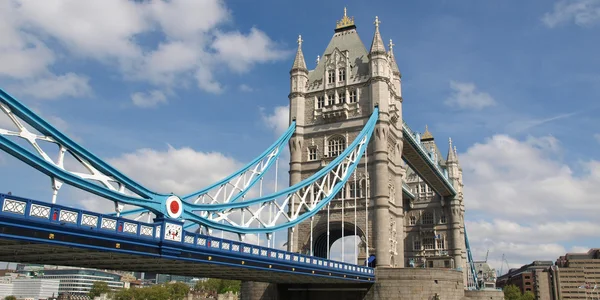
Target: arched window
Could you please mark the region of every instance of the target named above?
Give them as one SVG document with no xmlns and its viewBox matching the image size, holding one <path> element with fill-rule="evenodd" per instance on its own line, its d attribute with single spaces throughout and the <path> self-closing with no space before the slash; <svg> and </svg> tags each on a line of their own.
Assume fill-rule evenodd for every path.
<svg viewBox="0 0 600 300">
<path fill-rule="evenodd" d="M 328 156 L 331 157 L 335 157 L 339 155 L 344 151 L 345 147 L 345 139 L 342 137 L 333 137 L 328 140 Z"/>
</svg>

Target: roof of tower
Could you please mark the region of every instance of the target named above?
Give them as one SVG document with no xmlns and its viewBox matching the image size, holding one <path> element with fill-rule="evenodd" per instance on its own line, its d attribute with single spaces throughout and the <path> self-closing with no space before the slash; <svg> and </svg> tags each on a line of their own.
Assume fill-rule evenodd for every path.
<svg viewBox="0 0 600 300">
<path fill-rule="evenodd" d="M 400 74 L 400 70 L 399 70 L 397 62 L 395 60 L 393 49 L 394 43 L 393 45 L 392 39 L 390 39 L 389 44 L 389 52 L 390 62 L 392 70 L 392 72 L 396 74 Z"/>
<path fill-rule="evenodd" d="M 384 44 L 379 31 L 379 26 L 380 22 L 377 15 L 376 15 L 376 19 L 374 23 L 376 27 L 375 33 L 373 39 L 370 51 L 370 53 L 374 54 L 377 53 L 381 53 L 385 54 L 386 52 Z"/>
<path fill-rule="evenodd" d="M 323 54 L 320 58 L 315 69 L 309 71 L 309 82 L 314 82 L 323 79 L 326 64 L 332 64 L 328 59 L 336 50 L 337 52 L 345 55 L 343 51 L 348 51 L 347 55 L 350 63 L 350 69 L 346 71 L 348 77 L 358 77 L 369 76 L 369 61 L 367 49 L 356 31 L 356 27 L 352 20 L 352 24 L 344 27 L 337 28 L 335 32 Z"/>
<path fill-rule="evenodd" d="M 307 68 L 302 50 L 301 46 L 303 41 L 301 37 L 301 35 L 300 34 L 297 41 L 298 43 L 298 47 L 294 62 L 292 68 L 292 70 L 296 69 L 307 70 Z"/>
<path fill-rule="evenodd" d="M 428 125 L 426 125 L 425 131 L 421 137 L 421 141 L 425 141 L 432 140 L 434 139 L 433 135 L 429 132 L 428 127 Z"/>
</svg>

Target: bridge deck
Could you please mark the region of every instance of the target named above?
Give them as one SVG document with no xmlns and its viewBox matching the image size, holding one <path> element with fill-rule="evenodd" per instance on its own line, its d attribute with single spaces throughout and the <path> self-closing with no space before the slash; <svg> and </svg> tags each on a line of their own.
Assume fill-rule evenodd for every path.
<svg viewBox="0 0 600 300">
<path fill-rule="evenodd" d="M 457 194 L 451 182 L 445 175 L 442 169 L 430 158 L 421 145 L 417 138 L 407 125 L 403 125 L 403 129 L 404 143 L 403 142 L 402 156 L 410 167 L 434 190 L 441 196 L 453 196 Z"/>
<path fill-rule="evenodd" d="M 0 214 L 0 261 L 17 262 L 84 267 L 169 274 L 282 283 L 323 283 L 374 282 L 374 269 L 253 245 L 185 232 L 181 233 L 177 239 L 169 240 L 172 219 L 151 224 L 80 211 L 48 203 L 0 194 L 1 209 Z M 97 217 L 93 223 L 89 223 L 90 217 Z M 71 216 L 70 220 L 62 216 Z M 106 224 L 112 224 L 110 229 Z"/>
</svg>

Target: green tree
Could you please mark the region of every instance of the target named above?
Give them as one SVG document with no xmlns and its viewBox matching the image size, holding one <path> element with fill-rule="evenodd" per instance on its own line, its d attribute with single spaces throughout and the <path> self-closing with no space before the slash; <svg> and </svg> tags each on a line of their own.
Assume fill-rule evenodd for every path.
<svg viewBox="0 0 600 300">
<path fill-rule="evenodd" d="M 94 282 L 92 287 L 88 295 L 92 299 L 106 293 L 110 292 L 110 289 L 107 282 L 101 281 L 98 281 Z"/>
<path fill-rule="evenodd" d="M 170 291 L 166 286 L 162 285 L 152 285 L 154 286 L 144 288 L 134 289 L 136 291 L 133 297 L 137 300 L 169 300 L 170 296 Z"/>
<path fill-rule="evenodd" d="M 196 291 L 210 292 L 214 292 L 216 293 L 219 291 L 221 283 L 221 279 L 219 279 L 209 278 L 208 280 L 202 281 L 197 282 L 195 288 Z"/>
<path fill-rule="evenodd" d="M 189 293 L 190 291 L 190 287 L 186 284 L 182 282 L 174 282 L 176 283 L 168 284 L 167 286 L 167 290 L 168 288 L 171 297 L 169 298 L 172 300 L 181 300 L 185 298 Z"/>
<path fill-rule="evenodd" d="M 131 300 L 135 299 L 135 290 L 137 290 L 138 289 L 133 289 L 129 288 L 131 289 L 121 289 L 115 292 L 111 297 L 111 299 L 116 300 Z"/>
<path fill-rule="evenodd" d="M 239 293 L 241 285 L 241 282 L 236 280 L 221 280 L 221 281 L 218 292 L 220 294 L 225 293 L 230 291 L 235 293 Z"/>
<path fill-rule="evenodd" d="M 7 296 L 3 299 L 6 300 L 16 300 L 18 299 L 14 296 L 10 295 L 11 296 Z"/>
<path fill-rule="evenodd" d="M 520 290 L 517 286 L 513 285 L 508 285 L 503 288 L 503 289 L 505 297 L 505 300 L 521 300 L 522 295 Z"/>
<path fill-rule="evenodd" d="M 520 298 L 520 300 L 534 300 L 536 299 L 535 294 L 530 291 L 528 291 L 524 293 Z"/>
</svg>

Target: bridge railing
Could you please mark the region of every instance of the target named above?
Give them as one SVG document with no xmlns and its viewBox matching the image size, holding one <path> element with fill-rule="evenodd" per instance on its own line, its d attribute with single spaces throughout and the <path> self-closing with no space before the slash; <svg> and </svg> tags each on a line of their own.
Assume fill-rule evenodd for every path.
<svg viewBox="0 0 600 300">
<path fill-rule="evenodd" d="M 323 270 L 330 272 L 340 272 L 372 277 L 374 276 L 374 269 L 367 267 L 314 257 L 261 246 L 204 235 L 181 230 L 169 231 L 169 228 L 182 228 L 183 223 L 172 220 L 157 219 L 155 223 L 148 223 L 136 221 L 121 217 L 110 216 L 41 201 L 38 201 L 0 193 L 0 202 L 1 206 L 0 215 L 9 217 L 15 220 L 21 219 L 26 221 L 56 225 L 68 228 L 89 231 L 122 237 L 138 238 L 149 241 L 187 248 L 198 249 L 218 255 L 234 256 L 265 261 L 295 265 L 300 268 L 309 268 Z"/>
</svg>

